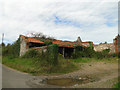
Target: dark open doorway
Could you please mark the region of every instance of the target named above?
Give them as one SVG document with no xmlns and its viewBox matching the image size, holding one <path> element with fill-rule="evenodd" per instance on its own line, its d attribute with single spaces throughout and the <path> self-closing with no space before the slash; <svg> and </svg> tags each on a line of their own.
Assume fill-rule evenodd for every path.
<svg viewBox="0 0 120 90">
<path fill-rule="evenodd" d="M 40 43 L 36 43 L 30 42 L 29 44 L 29 48 L 38 47 L 45 46 L 45 45 Z"/>
</svg>

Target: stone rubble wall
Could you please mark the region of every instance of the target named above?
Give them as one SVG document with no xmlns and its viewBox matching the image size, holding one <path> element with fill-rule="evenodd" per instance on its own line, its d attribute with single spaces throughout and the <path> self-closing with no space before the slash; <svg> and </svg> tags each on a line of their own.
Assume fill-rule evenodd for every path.
<svg viewBox="0 0 120 90">
<path fill-rule="evenodd" d="M 47 50 L 47 46 L 44 46 L 40 47 L 31 48 L 34 49 L 40 52 L 41 53 L 43 52 L 41 51 L 46 52 Z"/>
<path fill-rule="evenodd" d="M 91 46 L 90 45 L 89 43 L 83 43 L 81 44 L 87 47 Z"/>
<path fill-rule="evenodd" d="M 94 45 L 94 50 L 99 52 L 105 50 L 106 49 L 110 49 L 110 53 L 115 53 L 115 51 L 114 44 L 112 43 L 102 43 L 104 44 Z"/>
<path fill-rule="evenodd" d="M 27 51 L 28 50 L 26 46 L 27 45 L 25 40 L 21 37 L 20 38 L 20 56 L 23 56 Z"/>
</svg>

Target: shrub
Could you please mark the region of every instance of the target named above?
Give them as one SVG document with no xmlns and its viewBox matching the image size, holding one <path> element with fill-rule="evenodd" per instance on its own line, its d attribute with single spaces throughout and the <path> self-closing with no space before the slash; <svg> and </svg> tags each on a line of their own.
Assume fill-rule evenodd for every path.
<svg viewBox="0 0 120 90">
<path fill-rule="evenodd" d="M 83 47 L 81 46 L 76 46 L 75 48 L 75 52 L 73 52 L 72 57 L 75 58 L 82 57 L 83 55 Z"/>
<path fill-rule="evenodd" d="M 58 63 L 58 45 L 54 44 L 50 45 L 47 47 L 47 62 L 51 65 L 57 65 Z"/>
<path fill-rule="evenodd" d="M 0 44 L 3 46 L 1 47 L 5 47 L 5 44 L 4 43 Z"/>
<path fill-rule="evenodd" d="M 90 47 L 86 47 L 83 52 L 84 52 L 84 57 L 88 57 L 91 58 L 95 56 L 95 51 Z"/>
<path fill-rule="evenodd" d="M 84 48 L 80 46 L 76 46 L 75 49 L 75 51 L 72 55 L 73 59 L 78 58 L 84 57 L 93 58 L 93 57 L 99 59 L 107 58 L 111 57 L 115 57 L 117 55 L 115 54 L 111 54 L 113 55 L 109 54 L 110 50 L 111 49 L 106 49 L 100 52 L 96 52 L 92 49 L 94 48 L 88 47 L 86 47 Z"/>
<path fill-rule="evenodd" d="M 93 44 L 92 46 L 91 42 L 89 42 L 90 48 L 93 49 L 94 49 Z"/>
<path fill-rule="evenodd" d="M 106 49 L 102 51 L 104 54 L 108 54 L 110 51 L 110 49 Z"/>
<path fill-rule="evenodd" d="M 58 64 L 58 45 L 54 44 L 47 46 L 47 51 L 45 52 L 44 53 L 42 49 L 42 52 L 37 51 L 39 50 L 32 49 L 26 52 L 24 56 L 22 57 L 25 58 L 35 58 L 34 61 L 36 63 L 42 62 L 40 64 L 44 65 L 42 64 L 49 65 L 53 65 L 54 66 Z"/>
<path fill-rule="evenodd" d="M 14 43 L 12 45 L 8 44 L 7 46 L 3 47 L 2 48 L 2 55 L 5 56 L 18 57 L 19 57 L 20 45 L 20 38 L 18 38 L 18 40 Z"/>
<path fill-rule="evenodd" d="M 44 41 L 44 44 L 47 45 L 47 46 L 52 44 L 52 41 Z"/>
<path fill-rule="evenodd" d="M 39 57 L 39 52 L 37 50 L 33 49 L 30 49 L 32 50 L 27 51 L 23 57 L 24 58 L 35 58 Z"/>
<path fill-rule="evenodd" d="M 116 57 L 118 55 L 115 53 L 109 54 L 113 57 Z"/>
<path fill-rule="evenodd" d="M 11 45 L 11 54 L 15 56 L 13 57 L 19 57 L 20 49 L 20 38 L 18 38 L 18 40 L 14 43 Z"/>
<path fill-rule="evenodd" d="M 95 56 L 95 51 L 90 47 L 85 47 L 85 48 L 81 46 L 76 46 L 75 49 L 75 51 L 72 55 L 73 58 L 88 57 L 90 57 L 90 58 L 94 56 Z"/>
<path fill-rule="evenodd" d="M 95 52 L 95 56 L 94 57 L 98 59 L 100 59 L 104 58 L 104 54 L 101 52 Z"/>
</svg>

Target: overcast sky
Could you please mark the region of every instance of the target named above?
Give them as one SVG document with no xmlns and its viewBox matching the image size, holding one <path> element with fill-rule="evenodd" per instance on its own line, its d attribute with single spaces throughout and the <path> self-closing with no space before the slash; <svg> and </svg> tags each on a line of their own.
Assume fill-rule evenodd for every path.
<svg viewBox="0 0 120 90">
<path fill-rule="evenodd" d="M 47 35 L 49 35 L 55 37 L 56 39 L 65 40 L 75 41 L 79 35 L 81 37 L 82 41 L 92 41 L 96 44 L 97 43 L 105 42 L 106 41 L 111 43 L 113 42 L 113 38 L 118 34 L 118 1 L 112 0 L 1 0 L 0 3 L 0 34 L 4 33 L 5 34 L 5 38 L 4 42 L 7 43 L 12 43 L 18 38 L 20 34 L 26 35 L 26 33 L 31 32 L 41 32 Z"/>
</svg>

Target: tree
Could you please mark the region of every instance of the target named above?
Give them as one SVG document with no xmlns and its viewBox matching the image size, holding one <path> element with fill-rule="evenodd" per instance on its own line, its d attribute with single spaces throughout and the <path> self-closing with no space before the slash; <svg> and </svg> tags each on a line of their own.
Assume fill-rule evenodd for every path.
<svg viewBox="0 0 120 90">
<path fill-rule="evenodd" d="M 2 43 L 2 47 L 5 47 L 5 45 L 6 44 Z"/>
<path fill-rule="evenodd" d="M 6 47 L 10 47 L 10 43 L 8 43 Z"/>
<path fill-rule="evenodd" d="M 107 44 L 106 40 L 105 43 L 106 44 Z"/>
<path fill-rule="evenodd" d="M 48 36 L 40 32 L 31 32 L 26 35 L 29 35 L 31 37 L 33 37 L 37 39 L 41 39 L 39 40 L 44 39 L 51 40 L 55 40 L 54 37 Z"/>
</svg>

